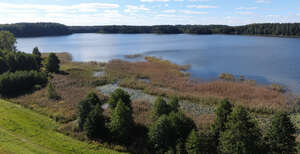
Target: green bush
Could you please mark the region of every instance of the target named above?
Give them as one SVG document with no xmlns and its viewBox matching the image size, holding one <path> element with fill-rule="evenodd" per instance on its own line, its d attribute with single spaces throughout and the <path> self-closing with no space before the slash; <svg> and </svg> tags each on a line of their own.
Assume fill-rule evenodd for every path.
<svg viewBox="0 0 300 154">
<path fill-rule="evenodd" d="M 54 99 L 55 100 L 59 99 L 59 96 L 56 91 L 55 88 L 51 82 L 50 82 L 47 87 L 47 95 L 49 99 Z"/>
<path fill-rule="evenodd" d="M 8 31 L 0 31 L 0 49 L 3 50 L 15 51 L 16 49 L 15 45 L 16 43 L 16 39 L 13 34 Z"/>
<path fill-rule="evenodd" d="M 18 71 L 14 73 L 8 72 L 4 73 L 1 75 L 0 76 L 0 94 L 3 96 L 10 96 L 20 94 L 21 92 L 25 92 L 32 89 L 35 85 L 45 85 L 47 82 L 47 76 L 45 73 L 34 71 Z"/>
</svg>

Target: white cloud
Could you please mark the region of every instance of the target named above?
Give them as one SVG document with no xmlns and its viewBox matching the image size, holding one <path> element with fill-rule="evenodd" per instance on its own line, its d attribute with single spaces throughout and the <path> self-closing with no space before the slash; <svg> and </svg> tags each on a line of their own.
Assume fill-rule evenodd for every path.
<svg viewBox="0 0 300 154">
<path fill-rule="evenodd" d="M 164 10 L 161 12 L 168 13 L 176 13 L 177 11 L 173 9 L 169 9 L 171 10 Z"/>
<path fill-rule="evenodd" d="M 239 11 L 241 12 L 237 12 L 237 14 L 242 15 L 253 15 L 255 13 L 248 11 Z"/>
<path fill-rule="evenodd" d="M 258 8 L 256 7 L 240 7 L 235 9 L 239 10 L 256 10 Z"/>
<path fill-rule="evenodd" d="M 131 13 L 132 13 L 140 11 L 149 11 L 150 9 L 145 7 L 144 5 L 137 6 L 133 5 L 126 5 L 126 8 L 128 8 L 124 10 L 124 12 Z"/>
<path fill-rule="evenodd" d="M 0 3 L 0 10 L 3 9 L 11 9 L 18 10 L 16 9 L 23 10 L 36 10 L 48 12 L 68 12 L 66 11 L 72 12 L 76 11 L 77 12 L 95 12 L 100 9 L 105 9 L 118 8 L 119 6 L 118 4 L 100 3 L 83 3 L 69 6 L 63 5 L 51 5 L 33 4 L 20 4 L 4 3 Z"/>
<path fill-rule="evenodd" d="M 210 5 L 189 5 L 186 7 L 191 8 L 204 9 L 209 9 L 218 8 L 218 6 Z"/>
<path fill-rule="evenodd" d="M 199 15 L 208 14 L 208 12 L 192 11 L 190 10 L 181 10 L 179 11 L 185 14 L 190 14 Z"/>
</svg>

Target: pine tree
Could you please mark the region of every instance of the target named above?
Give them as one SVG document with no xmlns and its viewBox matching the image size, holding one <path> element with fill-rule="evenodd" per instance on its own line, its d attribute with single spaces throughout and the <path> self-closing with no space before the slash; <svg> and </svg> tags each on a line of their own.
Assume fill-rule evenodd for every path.
<svg viewBox="0 0 300 154">
<path fill-rule="evenodd" d="M 60 62 L 57 56 L 55 55 L 57 54 L 51 53 L 50 53 L 45 62 L 45 67 L 47 72 L 56 73 L 60 72 L 59 71 L 59 66 Z"/>
<path fill-rule="evenodd" d="M 166 114 L 167 116 L 170 112 L 170 107 L 163 98 L 164 97 L 159 96 L 155 101 L 152 109 L 152 119 L 157 119 L 162 115 Z"/>
<path fill-rule="evenodd" d="M 77 110 L 78 118 L 78 126 L 80 130 L 83 130 L 84 123 L 86 122 L 86 119 L 91 111 L 92 111 L 93 106 L 90 102 L 86 100 L 83 100 L 78 104 L 77 108 L 78 112 Z"/>
<path fill-rule="evenodd" d="M 163 153 L 167 151 L 172 148 L 173 148 L 172 146 L 176 143 L 175 132 L 172 126 L 170 121 L 167 116 L 168 115 L 163 115 L 161 116 L 160 116 L 158 120 L 157 120 L 150 126 L 148 134 L 149 140 L 152 145 L 154 149 L 157 153 Z"/>
<path fill-rule="evenodd" d="M 115 140 L 121 143 L 125 144 L 129 143 L 130 139 L 130 134 L 134 123 L 133 122 L 132 113 L 128 106 L 126 106 L 122 100 L 119 100 L 118 104 L 117 105 L 111 114 L 111 120 L 109 124 L 109 128 L 112 135 Z"/>
<path fill-rule="evenodd" d="M 132 108 L 131 105 L 130 95 L 126 92 L 123 90 L 119 88 L 117 89 L 112 93 L 111 93 L 110 97 L 108 101 L 108 103 L 113 110 L 117 105 L 117 103 L 120 101 L 118 100 L 122 100 L 122 101 L 125 105 L 131 109 Z"/>
<path fill-rule="evenodd" d="M 170 105 L 170 110 L 173 112 L 178 112 L 180 107 L 179 102 L 179 101 L 178 97 L 174 96 L 170 98 L 168 102 L 169 107 Z"/>
<path fill-rule="evenodd" d="M 90 92 L 85 96 L 85 100 L 89 101 L 92 105 L 98 105 L 96 104 L 102 105 L 102 103 L 99 98 L 95 92 Z"/>
<path fill-rule="evenodd" d="M 105 126 L 105 120 L 102 114 L 103 111 L 100 105 L 101 104 L 97 104 L 94 108 L 88 115 L 84 124 L 84 131 L 85 131 L 88 138 L 95 139 L 104 138 L 107 136 L 108 132 Z"/>
<path fill-rule="evenodd" d="M 47 87 L 47 94 L 49 99 L 51 99 L 55 100 L 59 99 L 59 96 L 56 91 L 55 88 L 51 82 L 50 82 Z"/>
<path fill-rule="evenodd" d="M 200 143 L 200 139 L 198 134 L 197 131 L 196 132 L 194 128 L 190 133 L 186 141 L 185 148 L 186 148 L 186 152 L 189 154 L 200 154 L 201 152 L 200 146 L 201 147 Z"/>
<path fill-rule="evenodd" d="M 222 154 L 238 154 L 259 153 L 260 149 L 261 141 L 261 135 L 256 123 L 250 116 L 248 112 L 247 112 L 245 108 L 238 106 L 240 107 L 235 107 L 230 115 L 229 114 L 228 120 L 225 126 L 226 126 L 226 130 L 223 132 L 221 132 L 219 141 L 220 141 L 218 150 L 219 149 Z"/>
<path fill-rule="evenodd" d="M 32 52 L 32 53 L 35 57 L 37 65 L 38 65 L 38 67 L 39 69 L 42 65 L 42 59 L 41 54 L 38 48 L 39 47 L 35 47 Z"/>
<path fill-rule="evenodd" d="M 296 131 L 295 127 L 291 121 L 287 113 L 277 113 L 272 119 L 271 126 L 268 130 L 266 135 L 266 139 L 268 150 L 270 153 L 275 154 L 292 154 L 296 153 L 296 139 L 295 135 Z"/>
<path fill-rule="evenodd" d="M 232 111 L 233 106 L 232 105 L 227 99 L 223 99 L 225 100 L 220 101 L 217 107 L 215 112 L 216 116 L 216 117 L 213 124 L 212 125 L 211 129 L 211 133 L 214 143 L 211 144 L 213 144 L 215 148 L 213 149 L 217 149 L 219 142 L 220 133 L 224 131 L 225 131 L 225 124 L 228 120 L 228 117 Z"/>
<path fill-rule="evenodd" d="M 98 97 L 94 92 L 91 92 L 87 94 L 82 101 L 78 104 L 77 108 L 78 112 L 78 121 L 79 129 L 82 130 L 85 122 L 86 122 L 86 118 L 87 118 L 89 114 L 96 105 L 102 106 L 102 103 Z"/>
</svg>

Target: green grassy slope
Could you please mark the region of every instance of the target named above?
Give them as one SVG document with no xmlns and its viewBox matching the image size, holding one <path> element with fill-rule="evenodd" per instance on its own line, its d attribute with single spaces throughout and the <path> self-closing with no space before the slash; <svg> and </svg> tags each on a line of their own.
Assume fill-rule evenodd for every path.
<svg viewBox="0 0 300 154">
<path fill-rule="evenodd" d="M 39 114 L 15 104 L 2 100 L 0 100 L 0 153 L 20 153 L 24 154 L 37 153 L 44 154 L 49 153 L 53 154 L 60 153 L 74 153 L 78 154 L 83 153 L 103 153 L 107 154 L 114 153 L 119 153 L 117 152 L 103 148 L 98 145 L 90 144 L 73 139 L 60 133 L 55 131 L 58 125 L 55 121 L 52 120 L 45 116 Z"/>
</svg>

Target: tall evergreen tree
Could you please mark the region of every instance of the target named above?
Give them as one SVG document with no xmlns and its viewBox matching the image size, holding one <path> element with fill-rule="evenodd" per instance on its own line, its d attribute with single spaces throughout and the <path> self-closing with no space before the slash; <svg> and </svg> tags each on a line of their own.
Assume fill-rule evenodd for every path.
<svg viewBox="0 0 300 154">
<path fill-rule="evenodd" d="M 91 111 L 92 111 L 93 105 L 88 101 L 84 99 L 85 100 L 80 101 L 77 107 L 78 121 L 78 126 L 80 130 L 83 130 L 84 124 L 86 121 L 86 119 Z"/>
<path fill-rule="evenodd" d="M 92 105 L 98 105 L 96 104 L 102 105 L 102 103 L 99 98 L 95 92 L 90 92 L 85 96 L 85 100 L 89 101 Z"/>
<path fill-rule="evenodd" d="M 160 116 L 166 114 L 164 115 L 168 115 L 170 112 L 170 107 L 163 98 L 164 97 L 159 96 L 155 101 L 152 109 L 152 115 L 151 115 L 153 119 L 158 119 Z"/>
<path fill-rule="evenodd" d="M 152 145 L 154 149 L 157 153 L 164 153 L 171 149 L 176 142 L 175 133 L 170 121 L 167 116 L 168 115 L 163 115 L 161 116 L 160 116 L 158 120 L 157 120 L 150 126 L 148 134 L 149 140 Z"/>
<path fill-rule="evenodd" d="M 49 72 L 54 73 L 58 73 L 59 71 L 59 67 L 60 61 L 56 55 L 57 54 L 51 53 L 50 53 L 46 60 L 45 65 L 46 71 Z"/>
<path fill-rule="evenodd" d="M 95 139 L 99 139 L 99 138 L 103 139 L 107 136 L 108 132 L 106 127 L 105 126 L 105 120 L 102 114 L 103 112 L 102 108 L 101 108 L 100 104 L 97 104 L 94 108 L 88 115 L 84 124 L 84 131 L 85 131 L 88 138 Z"/>
<path fill-rule="evenodd" d="M 224 132 L 221 132 L 219 141 L 220 141 L 219 145 L 219 149 L 222 154 L 247 154 L 258 153 L 260 152 L 261 140 L 261 135 L 256 123 L 250 116 L 246 109 L 242 107 L 239 106 L 234 108 L 231 114 L 229 115 L 228 120 L 226 124 L 226 128 Z"/>
<path fill-rule="evenodd" d="M 186 148 L 186 152 L 189 154 L 200 154 L 201 152 L 201 145 L 199 136 L 196 130 L 194 128 L 190 133 L 186 141 L 185 148 Z"/>
<path fill-rule="evenodd" d="M 214 146 L 216 150 L 218 150 L 217 149 L 219 142 L 220 133 L 226 130 L 225 125 L 225 124 L 228 120 L 228 117 L 232 111 L 233 106 L 232 105 L 227 99 L 223 99 L 225 100 L 220 101 L 217 107 L 215 112 L 216 116 L 214 122 L 211 127 L 211 134 L 213 139 L 211 140 L 215 143 L 212 143 Z"/>
<path fill-rule="evenodd" d="M 39 68 L 42 66 L 42 56 L 38 48 L 39 47 L 35 47 L 32 52 L 32 53 L 35 57 L 37 64 Z"/>
<path fill-rule="evenodd" d="M 179 102 L 179 101 L 178 97 L 174 96 L 170 98 L 168 102 L 169 107 L 170 105 L 170 110 L 173 112 L 178 112 L 180 107 Z"/>
<path fill-rule="evenodd" d="M 117 105 L 119 101 L 119 100 L 123 100 L 122 101 L 125 105 L 131 109 L 132 108 L 131 105 L 130 95 L 126 92 L 123 90 L 119 88 L 117 89 L 112 93 L 110 95 L 110 99 L 109 97 L 108 103 L 113 110 Z"/>
<path fill-rule="evenodd" d="M 176 144 L 186 143 L 185 142 L 185 141 L 191 131 L 191 130 L 196 128 L 196 126 L 192 119 L 191 119 L 187 117 L 181 112 L 171 112 L 168 117 L 171 123 L 172 128 L 173 128 L 175 133 L 174 136 L 176 140 Z M 173 149 L 175 149 L 174 146 L 177 146 L 173 144 Z M 184 147 L 181 148 L 185 149 Z"/>
<path fill-rule="evenodd" d="M 266 136 L 267 148 L 269 152 L 269 153 L 276 154 L 292 154 L 296 153 L 296 139 L 295 135 L 296 131 L 295 127 L 291 121 L 288 114 L 286 113 L 276 113 L 272 119 L 271 126 L 268 130 Z"/>
<path fill-rule="evenodd" d="M 132 113 L 129 107 L 125 105 L 125 103 L 120 99 L 117 105 L 111 114 L 111 120 L 109 124 L 109 128 L 112 135 L 115 140 L 119 142 L 124 144 L 128 144 L 130 140 L 130 136 L 133 126 L 133 120 Z"/>
</svg>

